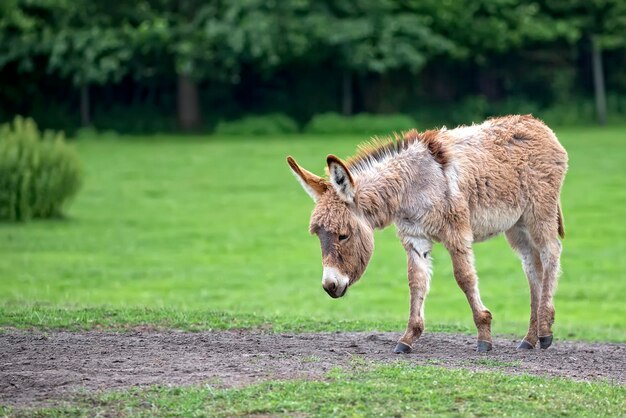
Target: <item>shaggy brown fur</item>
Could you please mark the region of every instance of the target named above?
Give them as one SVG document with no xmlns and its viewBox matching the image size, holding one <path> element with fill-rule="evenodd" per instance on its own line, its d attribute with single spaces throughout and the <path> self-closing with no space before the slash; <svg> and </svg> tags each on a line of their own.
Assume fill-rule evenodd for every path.
<svg viewBox="0 0 626 418">
<path fill-rule="evenodd" d="M 322 244 L 324 268 L 323 286 L 332 297 L 340 297 L 364 272 L 373 250 L 373 230 L 394 223 L 407 253 L 409 286 L 411 298 L 409 319 L 406 332 L 399 342 L 396 352 L 407 352 L 424 329 L 423 303 L 429 288 L 431 263 L 430 254 L 433 242 L 442 242 L 451 256 L 455 279 L 467 298 L 477 329 L 480 352 L 491 349 L 491 313 L 481 302 L 471 245 L 503 233 L 512 247 L 520 256 L 531 290 L 531 313 L 529 329 L 521 348 L 533 348 L 539 340 L 543 349 L 551 344 L 554 318 L 553 296 L 558 276 L 561 244 L 557 237 L 564 237 L 563 218 L 559 201 L 560 190 L 567 168 L 567 155 L 554 134 L 545 124 L 529 115 L 514 115 L 487 120 L 484 124 L 421 132 L 412 130 L 392 139 L 378 140 L 359 147 L 357 154 L 345 163 L 331 154 L 327 159 L 329 179 L 323 179 L 301 168 L 289 157 L 289 165 L 305 189 L 317 203 L 311 218 L 311 232 L 318 234 Z"/>
</svg>

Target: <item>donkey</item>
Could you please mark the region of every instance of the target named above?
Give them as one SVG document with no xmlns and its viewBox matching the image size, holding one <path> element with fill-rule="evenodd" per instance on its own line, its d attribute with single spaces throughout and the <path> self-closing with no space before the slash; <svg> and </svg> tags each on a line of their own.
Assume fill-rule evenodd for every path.
<svg viewBox="0 0 626 418">
<path fill-rule="evenodd" d="M 382 229 L 393 223 L 407 254 L 410 310 L 407 328 L 394 349 L 394 353 L 409 353 L 424 329 L 424 301 L 429 289 L 431 274 L 431 250 L 434 242 L 441 242 L 450 254 L 457 283 L 468 299 L 477 331 L 477 352 L 492 350 L 491 322 L 493 316 L 481 300 L 471 244 L 489 239 L 503 232 L 510 245 L 519 256 L 530 287 L 531 308 L 529 329 L 518 349 L 533 349 L 537 343 L 544 349 L 550 347 L 555 313 L 553 299 L 560 267 L 561 244 L 559 237 L 564 238 L 563 218 L 560 206 L 560 191 L 567 168 L 568 157 L 552 130 L 541 121 L 529 115 L 512 115 L 488 120 L 481 124 L 420 132 L 411 130 L 393 138 L 376 139 L 359 147 L 356 155 L 345 162 L 332 154 L 327 157 L 327 180 L 301 168 L 292 157 L 287 157 L 288 164 L 304 189 L 316 203 L 310 221 L 310 233 L 319 236 L 323 261 L 322 288 L 333 298 L 341 298 L 365 271 L 374 249 L 374 229 Z"/>
</svg>

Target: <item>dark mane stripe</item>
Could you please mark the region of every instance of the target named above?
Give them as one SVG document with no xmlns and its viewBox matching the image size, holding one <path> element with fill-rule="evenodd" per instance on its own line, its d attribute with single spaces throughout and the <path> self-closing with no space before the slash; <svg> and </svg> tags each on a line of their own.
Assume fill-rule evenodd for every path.
<svg viewBox="0 0 626 418">
<path fill-rule="evenodd" d="M 414 129 L 399 135 L 395 134 L 391 137 L 379 138 L 375 137 L 370 141 L 360 144 L 357 148 L 357 153 L 348 159 L 346 164 L 349 171 L 359 171 L 376 162 L 381 161 L 387 157 L 392 157 L 399 154 L 416 141 L 423 143 L 428 149 L 430 153 L 433 157 L 441 166 L 445 166 L 449 162 L 448 153 L 445 145 L 440 136 L 441 130 L 428 130 L 421 133 Z"/>
</svg>

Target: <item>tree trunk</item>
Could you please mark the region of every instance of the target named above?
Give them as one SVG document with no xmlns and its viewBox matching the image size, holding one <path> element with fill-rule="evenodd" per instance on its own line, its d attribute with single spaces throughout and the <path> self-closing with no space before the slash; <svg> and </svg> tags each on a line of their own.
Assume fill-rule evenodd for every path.
<svg viewBox="0 0 626 418">
<path fill-rule="evenodd" d="M 83 127 L 87 127 L 91 125 L 90 112 L 90 103 L 89 86 L 85 84 L 80 87 L 80 103 L 81 125 Z"/>
<path fill-rule="evenodd" d="M 592 49 L 592 69 L 594 85 L 594 90 L 596 109 L 598 123 L 602 125 L 606 124 L 607 109 L 604 76 L 603 73 L 602 50 L 596 37 L 592 37 L 591 43 Z"/>
<path fill-rule="evenodd" d="M 177 109 L 179 126 L 184 131 L 193 131 L 199 129 L 201 124 L 200 115 L 198 89 L 197 83 L 189 76 L 184 74 L 179 74 L 178 79 Z"/>
<path fill-rule="evenodd" d="M 344 70 L 343 74 L 342 83 L 342 113 L 347 116 L 352 115 L 353 111 L 353 84 L 352 75 L 350 70 Z"/>
</svg>

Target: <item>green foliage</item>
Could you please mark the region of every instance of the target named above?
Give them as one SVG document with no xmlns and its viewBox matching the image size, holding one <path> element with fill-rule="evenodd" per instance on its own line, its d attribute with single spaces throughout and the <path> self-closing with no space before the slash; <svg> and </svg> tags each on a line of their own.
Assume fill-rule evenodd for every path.
<svg viewBox="0 0 626 418">
<path fill-rule="evenodd" d="M 49 52 L 48 70 L 52 72 L 57 72 L 61 77 L 71 79 L 74 85 L 79 86 L 119 81 L 128 71 L 128 65 L 132 56 L 132 52 L 129 35 L 123 28 L 103 28 L 94 26 L 88 28 L 52 30 L 43 33 L 42 48 L 46 48 Z"/>
<path fill-rule="evenodd" d="M 494 116 L 501 116 L 513 114 L 531 114 L 537 116 L 540 111 L 540 106 L 536 103 L 531 101 L 518 98 L 510 98 L 505 100 L 490 104 L 490 114 Z"/>
<path fill-rule="evenodd" d="M 112 130 L 98 130 L 92 127 L 88 127 L 86 128 L 81 128 L 77 130 L 73 133 L 73 138 L 81 140 L 108 139 L 107 140 L 115 139 L 119 139 L 119 135 L 116 131 Z"/>
<path fill-rule="evenodd" d="M 315 40 L 313 45 L 341 62 L 343 67 L 354 71 L 383 73 L 395 69 L 406 68 L 414 72 L 419 70 L 435 55 L 453 53 L 457 47 L 446 35 L 436 30 L 433 23 L 439 15 L 436 8 L 447 7 L 441 3 L 427 2 L 423 4 L 416 2 L 401 3 L 396 1 L 362 0 L 360 1 L 325 1 L 311 2 L 311 9 L 304 22 L 305 28 Z"/>
<path fill-rule="evenodd" d="M 315 134 L 356 134 L 365 136 L 384 135 L 416 128 L 416 123 L 411 117 L 404 115 L 397 114 L 391 115 L 376 115 L 364 113 L 353 116 L 346 116 L 335 113 L 327 113 L 314 116 L 305 128 L 305 132 Z"/>
<path fill-rule="evenodd" d="M 255 116 L 249 116 L 233 121 L 221 121 L 216 125 L 215 134 L 228 135 L 271 135 L 293 133 L 298 132 L 298 125 L 294 120 L 283 114 L 276 113 L 272 114 Z"/>
<path fill-rule="evenodd" d="M 595 108 L 592 100 L 585 98 L 573 98 L 565 102 L 554 103 L 548 106 L 541 106 L 534 102 L 527 99 L 513 98 L 501 101 L 489 102 L 484 96 L 467 96 L 461 102 L 445 105 L 435 105 L 421 108 L 412 114 L 421 126 L 437 126 L 446 125 L 450 127 L 482 122 L 485 118 L 513 114 L 531 114 L 543 120 L 551 126 L 577 126 L 591 124 L 595 121 Z M 617 123 L 623 120 L 626 115 L 626 97 L 611 94 L 607 101 L 611 121 Z"/>
<path fill-rule="evenodd" d="M 179 73 L 201 80 L 220 78 L 236 81 L 243 66 L 252 64 L 268 72 L 301 57 L 335 61 L 349 71 L 382 73 L 398 69 L 417 71 L 435 57 L 477 58 L 490 51 L 504 51 L 533 42 L 560 39 L 577 39 L 579 22 L 555 18 L 540 6 L 514 0 L 483 0 L 459 7 L 458 2 L 370 0 L 294 0 L 275 2 L 256 0 L 235 1 L 167 0 L 139 3 L 126 0 L 112 3 L 58 0 L 10 0 L 0 20 L 0 32 L 9 36 L 10 41 L 0 45 L 0 68 L 7 62 L 19 62 L 23 71 L 33 71 L 35 56 L 48 56 L 48 69 L 71 79 L 78 85 L 107 82 L 131 71 L 138 75 Z M 602 28 L 604 33 L 619 33 L 621 19 Z M 601 5 L 593 5 L 592 10 L 601 9 Z"/>
<path fill-rule="evenodd" d="M 151 103 L 143 106 L 135 106 L 131 109 L 121 106 L 114 106 L 107 109 L 94 109 L 93 124 L 96 128 L 116 131 L 131 134 L 147 134 L 161 132 L 170 132 L 176 130 L 176 122 L 174 117 Z"/>
<path fill-rule="evenodd" d="M 467 96 L 459 103 L 455 103 L 445 108 L 446 113 L 443 117 L 442 122 L 446 122 L 452 127 L 463 124 L 469 124 L 483 121 L 489 113 L 489 104 L 487 100 L 484 96 Z"/>
<path fill-rule="evenodd" d="M 396 331 L 404 325 L 400 321 L 352 320 L 327 320 L 302 316 L 267 316 L 245 313 L 230 313 L 201 309 L 185 310 L 166 308 L 153 308 L 133 307 L 121 309 L 119 307 L 99 305 L 80 308 L 65 308 L 48 306 L 44 304 L 12 306 L 4 306 L 0 303 L 0 328 L 7 327 L 24 329 L 81 331 L 99 329 L 122 331 L 134 327 L 149 326 L 162 329 L 174 329 L 188 331 L 239 329 L 261 329 L 274 332 L 342 332 L 375 329 L 379 331 Z M 432 324 L 428 326 L 428 332 L 442 332 L 471 334 L 475 331 L 469 327 L 458 325 L 440 325 Z"/>
<path fill-rule="evenodd" d="M 460 4 L 454 1 L 443 3 L 439 1 L 432 0 L 437 9 L 434 13 L 440 25 L 439 29 L 448 34 L 449 38 L 453 40 L 458 49 L 457 58 L 467 58 L 484 63 L 489 55 L 515 50 L 540 42 L 544 43 L 565 40 L 572 42 L 577 39 L 577 33 L 571 22 L 546 13 L 538 3 L 515 0 L 481 0 Z"/>
<path fill-rule="evenodd" d="M 573 38 L 577 39 L 594 40 L 603 49 L 611 49 L 624 48 L 626 44 L 626 39 L 623 35 L 626 30 L 626 3 L 622 0 L 544 0 L 542 3 L 544 15 L 558 17 L 562 25 L 568 25 L 574 33 Z"/>
<path fill-rule="evenodd" d="M 117 81 L 128 72 L 129 63 L 135 52 L 132 40 L 132 26 L 120 23 L 114 13 L 124 8 L 124 1 L 114 7 L 104 2 L 75 2 L 64 0 L 47 1 L 43 0 L 9 0 L 5 13 L 0 14 L 0 31 L 8 40 L 0 44 L 0 68 L 8 63 L 15 62 L 22 73 L 37 71 L 36 60 L 41 57 L 45 57 L 46 71 L 68 79 L 76 86 L 92 84 L 104 84 L 111 81 Z"/>
<path fill-rule="evenodd" d="M 375 76 L 388 79 L 411 76 L 413 83 L 392 83 L 383 94 L 387 98 L 403 90 L 411 98 L 417 90 L 428 96 L 441 93 L 438 99 L 453 104 L 439 120 L 450 125 L 494 112 L 475 96 L 487 94 L 491 103 L 516 94 L 518 98 L 531 97 L 543 106 L 591 93 L 591 83 L 585 83 L 590 39 L 606 51 L 607 90 L 619 88 L 623 94 L 626 84 L 619 76 L 626 46 L 626 2 L 619 0 L 545 0 L 534 2 L 515 0 L 477 0 L 469 3 L 435 0 L 288 0 L 269 2 L 261 0 L 226 1 L 180 0 L 138 1 L 5 0 L 0 3 L 0 74 L 17 80 L 18 87 L 6 86 L 0 94 L 0 104 L 9 103 L 6 119 L 17 113 L 28 114 L 47 126 L 61 126 L 54 121 L 64 119 L 75 125 L 79 120 L 37 115 L 38 103 L 49 104 L 48 96 L 62 97 L 61 109 L 68 114 L 78 108 L 62 91 L 79 86 L 90 86 L 94 111 L 99 107 L 113 116 L 101 116 L 106 128 L 127 132 L 172 130 L 174 118 L 163 118 L 166 122 L 136 122 L 127 131 L 118 116 L 125 108 L 151 104 L 152 95 L 144 92 L 157 86 L 175 98 L 177 79 L 189 79 L 199 84 L 203 98 L 214 94 L 210 101 L 220 103 L 236 97 L 235 102 L 247 102 L 235 111 L 205 116 L 204 121 L 236 116 L 248 111 L 259 113 L 287 111 L 299 121 L 308 119 L 313 114 L 339 108 L 338 80 L 344 80 L 344 97 L 351 96 L 358 111 L 378 112 L 385 98 L 376 98 L 376 86 L 369 82 Z M 299 108 L 311 107 L 296 115 L 286 97 L 303 83 L 317 83 L 329 81 L 316 97 L 300 97 Z M 421 71 L 443 73 L 450 88 L 433 88 L 415 75 Z M 270 90 L 259 89 L 269 105 L 248 90 L 236 91 L 248 80 L 267 82 Z M 393 105 L 384 112 L 414 112 L 424 100 L 408 99 L 410 106 Z M 138 93 L 114 95 L 110 90 L 121 83 L 137 87 Z M 310 80 L 312 71 L 301 81 L 302 68 L 315 69 L 324 76 Z M 48 91 L 32 88 L 44 81 L 56 85 Z M 487 69 L 495 69 L 484 85 L 480 75 Z M 175 106 L 159 103 L 161 111 L 173 112 Z M 24 100 L 33 93 L 39 100 Z M 109 102 L 101 107 L 102 97 Z M 418 112 L 428 114 L 428 108 Z"/>
<path fill-rule="evenodd" d="M 595 118 L 595 108 L 594 103 L 590 100 L 573 100 L 566 103 L 561 103 L 553 105 L 549 108 L 539 111 L 537 115 L 547 123 L 554 126 L 583 125 L 592 122 Z"/>
<path fill-rule="evenodd" d="M 80 187 L 81 175 L 81 165 L 76 152 L 66 144 L 62 133 L 55 133 L 48 131 L 41 133 L 33 120 L 17 116 L 11 124 L 6 124 L 0 127 L 0 220 L 28 220 L 32 218 L 47 218 L 61 215 L 63 209 L 70 198 L 74 196 Z"/>
</svg>

